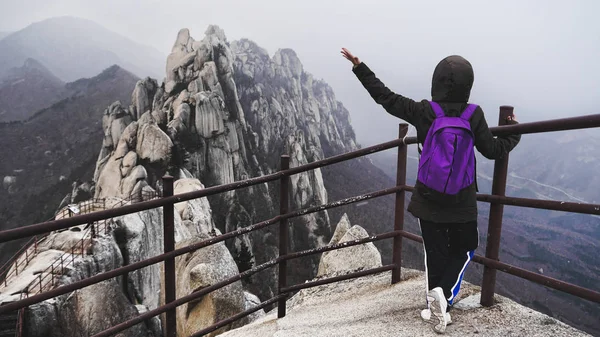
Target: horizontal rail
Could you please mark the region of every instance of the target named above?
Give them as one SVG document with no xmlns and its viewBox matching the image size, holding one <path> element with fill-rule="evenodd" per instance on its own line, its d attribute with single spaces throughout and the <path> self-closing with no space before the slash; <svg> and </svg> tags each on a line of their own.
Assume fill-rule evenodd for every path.
<svg viewBox="0 0 600 337">
<path fill-rule="evenodd" d="M 565 292 L 570 294 L 593 302 L 600 303 L 600 292 L 595 291 L 553 278 L 533 272 L 505 263 L 487 258 L 482 256 L 477 255 L 472 259 L 479 263 L 495 269 L 542 285 L 548 287 Z"/>
<path fill-rule="evenodd" d="M 159 255 L 99 274 L 90 277 L 46 292 L 29 297 L 25 299 L 0 306 L 0 314 L 6 312 L 19 309 L 58 296 L 122 275 L 147 266 L 165 261 L 167 259 L 176 257 L 217 243 L 231 238 L 267 227 L 277 223 L 283 219 L 287 219 L 305 215 L 323 210 L 358 202 L 379 196 L 395 193 L 405 188 L 403 185 L 383 190 L 345 199 L 327 204 L 294 211 L 283 215 L 278 215 L 270 219 L 212 238 L 205 240 Z"/>
<path fill-rule="evenodd" d="M 329 245 L 317 248 L 300 251 L 281 256 L 280 259 L 283 260 L 287 260 L 294 259 L 310 255 L 321 253 L 328 251 L 354 246 L 371 242 L 379 241 L 401 235 L 401 231 L 393 231 L 387 233 L 371 236 L 361 239 L 350 241 L 345 242 L 337 244 Z"/>
<path fill-rule="evenodd" d="M 542 200 L 523 198 L 510 197 L 493 195 L 480 194 L 476 197 L 478 201 L 508 205 L 522 207 L 540 209 L 560 211 L 583 214 L 600 215 L 600 205 L 598 204 L 564 202 L 551 200 Z"/>
<path fill-rule="evenodd" d="M 162 254 L 99 274 L 90 277 L 34 296 L 25 299 L 0 306 L 0 314 L 15 310 L 35 304 L 51 298 L 55 297 L 107 280 L 148 266 L 165 261 L 167 259 L 176 257 L 225 240 L 240 235 L 272 225 L 278 222 L 282 216 L 277 216 L 271 219 L 224 234 L 217 237 L 201 241 L 191 245 L 174 250 L 168 253 Z"/>
<path fill-rule="evenodd" d="M 366 194 L 361 196 L 349 198 L 323 205 L 311 207 L 306 209 L 298 210 L 283 216 L 277 216 L 271 219 L 231 232 L 175 250 L 169 253 L 160 255 L 122 267 L 67 285 L 15 302 L 0 307 L 0 313 L 21 308 L 30 305 L 100 282 L 153 264 L 158 263 L 170 258 L 185 254 L 221 241 L 275 224 L 282 219 L 291 218 L 327 209 L 341 206 L 388 194 L 392 194 L 402 190 L 412 191 L 414 188 L 410 186 L 398 186 L 391 188 Z M 554 202 L 556 207 L 560 207 L 561 202 Z M 522 199 L 535 202 L 535 199 Z M 481 195 L 477 197 L 488 197 L 485 195 Z M 571 203 L 566 206 L 570 207 Z M 508 197 L 501 197 L 509 199 Z"/>
<path fill-rule="evenodd" d="M 277 258 L 241 273 L 205 288 L 182 297 L 174 301 L 135 317 L 129 320 L 114 326 L 91 337 L 108 337 L 160 314 L 184 304 L 197 299 L 211 292 L 224 287 L 234 282 L 250 276 L 267 268 L 275 266 L 279 262 Z"/>
<path fill-rule="evenodd" d="M 288 175 L 292 175 L 310 170 L 356 158 L 393 148 L 395 148 L 403 144 L 410 144 L 406 141 L 408 138 L 406 139 L 397 139 L 350 152 L 330 157 L 303 165 L 291 168 L 287 170 L 281 171 Z"/>
<path fill-rule="evenodd" d="M 7 261 L 1 268 L 0 266 L 0 277 L 6 273 L 12 266 L 17 258 L 25 252 L 34 243 L 32 242 L 38 238 L 34 237 L 29 240 L 14 254 L 12 258 Z"/>
<path fill-rule="evenodd" d="M 391 141 L 344 154 L 331 157 L 325 159 L 271 174 L 223 185 L 214 186 L 197 191 L 189 192 L 153 200 L 145 201 L 116 208 L 83 214 L 71 217 L 17 228 L 0 232 L 0 243 L 47 232 L 69 228 L 75 226 L 112 218 L 155 208 L 162 207 L 181 202 L 204 197 L 237 189 L 277 180 L 285 175 L 291 175 L 355 158 L 396 147 L 404 143 L 404 138 Z"/>
<path fill-rule="evenodd" d="M 197 332 L 189 337 L 200 337 L 207 334 L 247 316 L 276 302 L 289 296 L 289 294 L 281 294 L 270 299 L 252 308 L 240 313 L 233 316 L 227 319 L 222 320 L 210 326 Z"/>
<path fill-rule="evenodd" d="M 374 192 L 372 192 L 358 196 L 346 198 L 333 202 L 326 204 L 311 207 L 299 210 L 283 215 L 287 218 L 294 218 L 321 211 L 342 206 L 356 203 L 386 195 L 393 194 L 401 191 L 405 189 L 405 186 L 396 186 L 394 187 L 385 189 Z"/>
<path fill-rule="evenodd" d="M 223 185 L 215 186 L 198 191 L 189 192 L 169 197 L 146 201 L 113 209 L 79 215 L 69 218 L 50 221 L 0 232 L 0 243 L 57 230 L 65 229 L 70 227 L 138 212 L 164 206 L 171 204 L 212 195 L 258 184 L 277 180 L 283 175 L 291 175 L 328 165 L 397 147 L 402 144 L 412 144 L 417 142 L 416 137 L 406 137 L 406 139 L 398 139 L 344 154 L 335 156 L 286 170 L 263 176 Z M 527 133 L 544 132 L 600 127 L 600 114 L 584 116 L 505 126 L 489 128 L 496 135 L 502 135 L 518 133 L 523 134 Z"/>
<path fill-rule="evenodd" d="M 351 279 L 383 272 L 391 270 L 395 268 L 395 264 L 390 264 L 384 266 L 366 270 L 324 279 L 315 281 L 308 282 L 287 287 L 281 289 L 281 292 L 287 293 L 303 289 L 336 282 Z"/>
<path fill-rule="evenodd" d="M 512 197 L 484 194 L 477 194 L 477 200 L 483 202 L 500 204 L 521 207 L 559 211 L 574 213 L 596 215 L 600 215 L 600 204 L 578 203 L 549 200 L 544 200 Z M 414 192 L 414 186 L 407 186 L 404 187 L 405 191 Z"/>
<path fill-rule="evenodd" d="M 594 115 L 589 115 L 542 121 L 494 127 L 490 127 L 490 131 L 496 136 L 502 136 L 514 134 L 526 134 L 562 131 L 600 127 L 600 114 L 592 114 Z"/>
<path fill-rule="evenodd" d="M 479 255 L 475 255 L 473 261 L 494 269 L 522 278 L 526 279 L 535 283 L 573 295 L 593 302 L 600 303 L 600 292 L 598 292 L 569 283 L 523 269 L 509 264 L 487 258 Z M 401 236 L 405 237 L 411 240 L 421 243 L 423 242 L 422 237 L 402 230 Z"/>
</svg>

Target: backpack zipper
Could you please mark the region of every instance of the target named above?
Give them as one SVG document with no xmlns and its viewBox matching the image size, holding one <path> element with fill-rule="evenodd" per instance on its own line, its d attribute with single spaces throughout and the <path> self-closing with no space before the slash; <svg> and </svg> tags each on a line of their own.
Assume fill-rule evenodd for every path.
<svg viewBox="0 0 600 337">
<path fill-rule="evenodd" d="M 445 194 L 449 183 L 450 178 L 453 172 L 453 166 L 455 158 L 457 145 L 457 135 L 454 135 L 453 153 L 451 165 L 450 170 L 450 172 L 447 179 L 444 190 L 444 192 Z"/>
</svg>

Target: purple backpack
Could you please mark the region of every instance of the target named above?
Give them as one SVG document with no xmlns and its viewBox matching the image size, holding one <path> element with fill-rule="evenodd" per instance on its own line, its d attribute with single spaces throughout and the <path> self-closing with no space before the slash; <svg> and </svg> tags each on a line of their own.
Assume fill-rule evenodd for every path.
<svg viewBox="0 0 600 337">
<path fill-rule="evenodd" d="M 470 125 L 470 119 L 478 105 L 469 104 L 460 117 L 452 117 L 446 116 L 442 108 L 435 102 L 431 101 L 430 103 L 436 116 L 426 136 L 419 164 L 417 180 L 428 188 L 423 194 L 443 202 L 458 202 L 460 192 L 474 183 L 475 179 L 475 166 L 474 137 Z"/>
</svg>

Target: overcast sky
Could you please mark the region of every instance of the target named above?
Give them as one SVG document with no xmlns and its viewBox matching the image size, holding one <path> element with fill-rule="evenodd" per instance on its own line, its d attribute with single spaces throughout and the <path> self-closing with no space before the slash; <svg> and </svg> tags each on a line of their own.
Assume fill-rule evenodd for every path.
<svg viewBox="0 0 600 337">
<path fill-rule="evenodd" d="M 87 18 L 123 35 L 158 49 L 167 56 L 179 29 L 187 27 L 196 39 L 201 39 L 209 23 L 222 27 L 230 41 L 245 37 L 252 39 L 272 54 L 279 48 L 292 48 L 297 52 L 307 71 L 329 83 L 334 89 L 338 99 L 349 109 L 360 140 L 366 143 L 385 140 L 395 136 L 398 120 L 386 114 L 383 109 L 375 104 L 351 72 L 349 63 L 339 53 L 340 47 L 346 47 L 368 64 L 390 89 L 417 100 L 430 98 L 431 75 L 436 64 L 447 55 L 460 54 L 474 65 L 475 82 L 470 101 L 482 105 L 490 124 L 496 124 L 498 106 L 504 104 L 513 105 L 520 121 L 530 121 L 561 116 L 599 113 L 600 79 L 600 0 L 533 1 L 517 0 L 490 1 L 472 0 L 401 1 L 397 0 L 340 1 L 334 0 L 210 0 L 104 0 L 100 1 L 74 0 L 28 0 L 14 1 L 0 0 L 0 31 L 13 31 L 50 17 L 67 15 Z"/>
</svg>

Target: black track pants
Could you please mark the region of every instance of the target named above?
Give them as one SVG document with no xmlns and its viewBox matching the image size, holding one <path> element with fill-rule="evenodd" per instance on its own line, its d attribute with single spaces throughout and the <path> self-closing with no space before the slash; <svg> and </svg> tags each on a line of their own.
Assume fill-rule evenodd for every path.
<svg viewBox="0 0 600 337">
<path fill-rule="evenodd" d="M 436 223 L 420 220 L 420 224 L 424 245 L 426 276 L 426 287 L 427 291 L 438 287 L 442 288 L 449 305 L 452 305 L 454 299 L 458 294 L 463 277 L 467 266 L 472 259 L 474 252 L 478 245 L 478 230 L 476 221 L 467 223 Z"/>
</svg>

